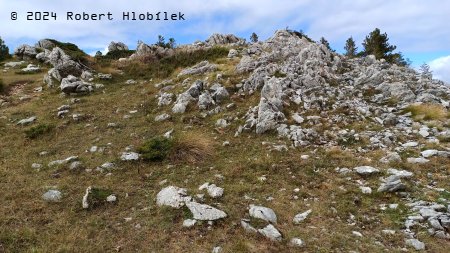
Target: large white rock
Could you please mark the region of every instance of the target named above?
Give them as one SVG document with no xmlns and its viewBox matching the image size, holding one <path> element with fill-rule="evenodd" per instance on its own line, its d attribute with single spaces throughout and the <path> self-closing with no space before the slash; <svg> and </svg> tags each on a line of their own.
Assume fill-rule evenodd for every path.
<svg viewBox="0 0 450 253">
<path fill-rule="evenodd" d="M 189 199 L 189 197 L 187 197 L 187 190 L 183 188 L 181 188 L 174 186 L 169 186 L 167 187 L 162 189 L 157 195 L 157 205 L 160 206 L 169 206 L 174 208 L 178 208 L 182 207 L 185 203 L 185 200 Z"/>
<path fill-rule="evenodd" d="M 204 204 L 200 204 L 196 202 L 186 201 L 186 205 L 193 215 L 193 218 L 197 220 L 201 220 L 212 221 L 220 219 L 227 217 L 227 214 L 224 212 L 211 206 Z"/>
<path fill-rule="evenodd" d="M 276 224 L 277 222 L 277 217 L 275 213 L 272 209 L 266 207 L 253 205 L 250 205 L 249 214 L 251 217 L 260 219 Z"/>
</svg>

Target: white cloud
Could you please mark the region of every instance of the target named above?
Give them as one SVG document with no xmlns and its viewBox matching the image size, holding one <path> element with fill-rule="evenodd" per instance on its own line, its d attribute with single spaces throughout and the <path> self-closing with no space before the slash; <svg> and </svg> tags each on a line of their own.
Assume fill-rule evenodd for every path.
<svg viewBox="0 0 450 253">
<path fill-rule="evenodd" d="M 407 55 L 411 54 L 449 51 L 450 39 L 450 28 L 448 30 L 450 1 L 432 0 L 425 1 L 421 0 L 343 0 L 339 1 L 323 0 L 247 0 L 218 0 L 214 1 L 192 0 L 187 1 L 161 0 L 150 1 L 138 0 L 95 0 L 60 0 L 56 2 L 52 0 L 29 1 L 21 0 L 0 0 L 0 34 L 13 48 L 22 42 L 31 43 L 41 38 L 49 37 L 75 43 L 83 48 L 102 49 L 112 41 L 123 41 L 131 47 L 135 46 L 138 39 L 150 42 L 155 41 L 158 33 L 182 41 L 186 37 L 190 43 L 196 39 L 204 39 L 213 32 L 234 33 L 247 37 L 254 30 L 262 40 L 273 34 L 274 30 L 289 27 L 293 29 L 302 29 L 316 40 L 324 35 L 338 51 L 342 50 L 345 40 L 352 35 L 359 45 L 365 36 L 376 27 L 388 33 L 391 42 Z M 123 11 L 150 12 L 162 11 L 177 12 L 185 12 L 187 21 L 183 22 L 147 21 L 138 22 L 134 21 L 125 22 L 113 21 L 62 21 L 63 15 L 66 11 L 99 13 L 112 12 L 117 19 Z M 58 21 L 25 21 L 24 16 L 26 11 L 54 11 L 59 14 Z M 21 20 L 11 21 L 9 17 L 11 11 L 18 11 Z"/>
<path fill-rule="evenodd" d="M 433 72 L 433 77 L 437 79 L 439 79 L 447 83 L 448 84 L 450 84 L 450 55 L 448 56 L 442 57 L 434 60 L 429 63 L 430 67 Z"/>
</svg>

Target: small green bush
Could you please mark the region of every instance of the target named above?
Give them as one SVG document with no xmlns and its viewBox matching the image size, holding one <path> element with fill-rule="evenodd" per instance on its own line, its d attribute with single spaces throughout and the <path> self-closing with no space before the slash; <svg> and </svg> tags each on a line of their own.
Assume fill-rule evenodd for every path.
<svg viewBox="0 0 450 253">
<path fill-rule="evenodd" d="M 0 94 L 1 94 L 5 91 L 5 87 L 2 79 L 0 79 Z"/>
<path fill-rule="evenodd" d="M 113 194 L 113 192 L 112 191 L 108 189 L 92 188 L 90 193 L 88 197 L 88 201 L 90 208 L 94 208 L 105 204 L 106 202 L 107 204 L 107 197 Z"/>
<path fill-rule="evenodd" d="M 121 58 L 126 58 L 130 56 L 134 53 L 135 53 L 135 50 L 115 50 L 117 51 L 112 51 L 108 52 L 105 56 L 102 57 L 102 59 L 106 59 L 117 60 Z"/>
<path fill-rule="evenodd" d="M 29 128 L 31 129 L 25 130 L 25 134 L 27 138 L 32 139 L 34 139 L 42 135 L 50 132 L 51 131 L 53 127 L 49 125 L 45 124 L 39 124 L 39 125 Z"/>
<path fill-rule="evenodd" d="M 171 151 L 173 147 L 173 141 L 169 139 L 162 137 L 157 136 L 151 139 L 144 143 L 138 150 L 139 154 L 140 153 L 143 160 L 153 162 L 159 162 L 164 160 L 168 156 Z"/>
</svg>

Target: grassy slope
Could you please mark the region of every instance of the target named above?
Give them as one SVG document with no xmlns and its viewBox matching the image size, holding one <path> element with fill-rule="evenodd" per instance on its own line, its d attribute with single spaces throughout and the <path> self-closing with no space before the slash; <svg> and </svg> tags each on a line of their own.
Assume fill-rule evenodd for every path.
<svg viewBox="0 0 450 253">
<path fill-rule="evenodd" d="M 306 246 L 298 252 L 329 252 L 331 248 L 338 252 L 353 250 L 364 252 L 381 252 L 375 240 L 381 241 L 394 253 L 405 244 L 399 231 L 395 236 L 383 236 L 380 230 L 392 228 L 398 230 L 405 214 L 401 210 L 382 212 L 377 205 L 401 202 L 396 196 L 391 194 L 378 194 L 363 196 L 355 184 L 333 171 L 335 167 L 351 167 L 364 164 L 386 168 L 390 166 L 377 163 L 382 152 L 373 152 L 362 158 L 349 151 L 334 149 L 326 151 L 319 149 L 314 155 L 311 148 L 292 149 L 282 153 L 268 151 L 260 142 L 266 141 L 277 142 L 278 138 L 270 134 L 259 136 L 246 132 L 238 138 L 233 138 L 238 122 L 224 132 L 214 130 L 215 121 L 224 116 L 235 115 L 236 111 L 229 111 L 204 119 L 199 118 L 188 129 L 183 122 L 198 115 L 197 109 L 175 117 L 170 122 L 156 123 L 152 120 L 163 111 L 155 107 L 157 90 L 153 85 L 159 80 L 126 86 L 122 80 L 127 78 L 115 76 L 114 81 L 106 85 L 105 92 L 97 91 L 90 95 L 79 97 L 82 102 L 72 105 L 71 112 L 87 115 L 87 119 L 76 123 L 69 118 L 61 119 L 56 118 L 56 108 L 69 103 L 70 97 L 60 97 L 57 89 L 47 90 L 28 101 L 15 102 L 13 106 L 0 109 L 1 115 L 11 119 L 19 119 L 36 114 L 39 123 L 55 124 L 55 130 L 34 140 L 27 140 L 23 131 L 30 127 L 20 127 L 6 119 L 0 119 L 0 186 L 3 202 L 0 206 L 0 243 L 7 252 L 110 252 L 119 249 L 123 252 L 210 252 L 214 246 L 222 246 L 225 252 L 292 252 L 287 242 L 273 243 L 260 236 L 245 233 L 239 224 L 240 218 L 248 217 L 246 209 L 249 204 L 260 204 L 273 208 L 278 215 L 279 223 L 277 227 L 287 239 L 297 236 L 306 241 Z M 170 165 L 166 162 L 158 164 L 118 162 L 119 155 L 129 144 L 137 147 L 150 137 L 165 132 L 173 127 L 177 136 L 196 135 L 215 143 L 215 156 L 202 165 Z M 183 219 L 189 216 L 189 212 L 157 207 L 155 203 L 156 194 L 162 187 L 158 183 L 166 178 L 170 184 L 187 188 L 191 194 L 199 193 L 198 187 L 205 182 L 213 182 L 225 189 L 225 196 L 218 200 L 207 199 L 206 203 L 212 204 L 227 212 L 229 217 L 208 229 L 207 223 L 188 229 L 182 228 Z M 35 162 L 46 165 L 50 161 L 78 154 L 86 167 L 92 169 L 108 161 L 119 163 L 119 169 L 114 169 L 108 177 L 105 173 L 70 172 L 66 167 L 33 170 L 30 165 Z M 118 204 L 87 211 L 81 209 L 81 199 L 88 185 L 110 189 L 119 196 Z M 425 183 L 427 171 L 435 173 L 439 187 L 445 187 L 445 179 L 439 176 L 450 173 L 450 166 L 444 159 L 434 159 L 428 164 L 419 166 L 402 164 L 396 166 L 415 172 L 417 181 Z M 450 247 L 447 242 L 428 237 L 422 230 L 419 234 L 431 252 L 447 252 Z M 57 187 L 65 194 L 61 203 L 48 204 L 39 197 L 51 187 Z M 33 78 L 34 82 L 27 84 L 22 93 L 31 94 L 32 88 L 41 85 L 41 77 L 23 76 L 6 76 L 5 81 L 9 83 L 16 78 Z M 258 100 L 256 95 L 249 99 L 233 98 L 241 115 Z M 301 225 L 292 225 L 293 215 L 313 208 L 311 216 Z M 235 60 L 219 59 L 220 69 L 230 76 Z M 414 195 L 431 200 L 437 199 L 436 193 L 415 190 Z M 84 152 L 94 145 L 106 147 L 104 154 Z M 379 184 L 378 177 L 367 179 L 369 185 L 376 189 Z M 347 223 L 350 213 L 355 215 L 356 225 L 351 227 Z M 355 230 L 362 232 L 365 238 L 356 238 L 350 233 Z M 139 110 L 129 119 L 122 119 L 130 110 Z M 109 122 L 119 123 L 118 129 L 106 128 Z M 221 147 L 224 140 L 231 141 L 231 147 Z M 309 160 L 300 159 L 301 154 L 312 154 Z M 41 151 L 49 151 L 49 156 L 38 156 Z M 258 177 L 267 175 L 267 181 L 261 182 Z M 214 174 L 223 174 L 224 180 L 217 179 Z M 172 77 L 175 83 L 180 83 L 175 73 Z M 245 200 L 245 194 L 258 200 Z M 274 197 L 273 201 L 266 201 L 266 197 Z M 292 192 L 296 188 L 301 188 L 299 193 Z M 360 178 L 355 175 L 349 175 L 356 180 Z M 295 194 L 300 200 L 293 200 Z M 124 220 L 131 216 L 131 221 Z"/>
</svg>

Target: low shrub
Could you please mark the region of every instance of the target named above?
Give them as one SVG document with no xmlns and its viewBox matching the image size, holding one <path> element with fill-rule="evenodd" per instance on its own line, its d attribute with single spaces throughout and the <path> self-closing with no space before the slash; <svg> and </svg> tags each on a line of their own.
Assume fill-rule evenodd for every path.
<svg viewBox="0 0 450 253">
<path fill-rule="evenodd" d="M 0 79 L 0 94 L 4 93 L 5 89 L 5 86 L 2 79 Z"/>
<path fill-rule="evenodd" d="M 112 191 L 108 189 L 92 188 L 91 187 L 91 191 L 88 197 L 89 208 L 94 208 L 103 205 L 107 203 L 107 197 L 113 194 L 113 192 Z"/>
<path fill-rule="evenodd" d="M 29 128 L 31 129 L 25 130 L 25 134 L 27 138 L 32 139 L 34 139 L 40 136 L 50 132 L 53 128 L 51 125 L 43 124 L 39 124 L 39 125 Z"/>
<path fill-rule="evenodd" d="M 138 151 L 141 155 L 142 159 L 145 161 L 155 162 L 159 162 L 165 160 L 169 154 L 173 147 L 173 141 L 169 139 L 162 137 L 154 137 L 143 144 L 138 150 Z"/>
<path fill-rule="evenodd" d="M 214 149 L 211 141 L 208 139 L 199 135 L 187 134 L 186 135 L 178 137 L 174 139 L 169 139 L 162 137 L 154 137 L 143 144 L 138 150 L 143 160 L 151 162 L 160 162 L 165 160 L 169 160 L 173 163 L 177 164 L 182 163 L 186 163 L 195 164 L 203 162 L 212 157 L 214 153 Z"/>
</svg>

